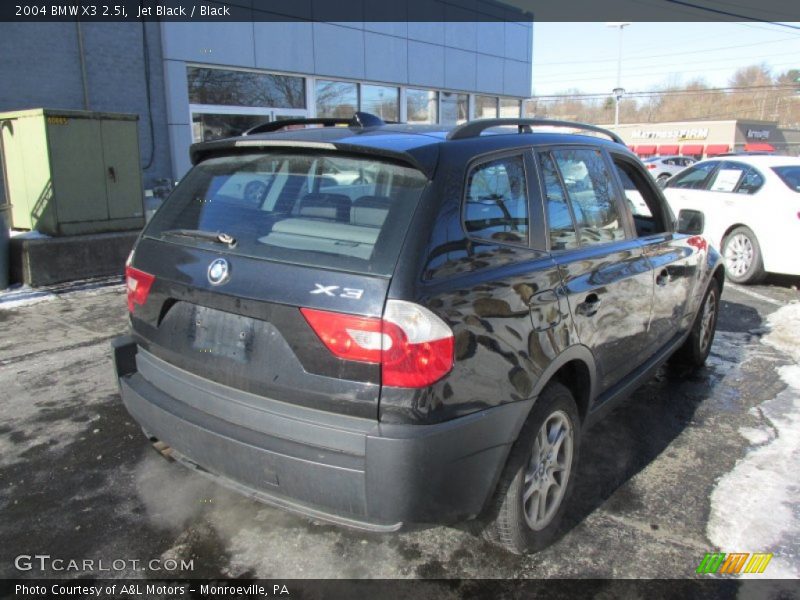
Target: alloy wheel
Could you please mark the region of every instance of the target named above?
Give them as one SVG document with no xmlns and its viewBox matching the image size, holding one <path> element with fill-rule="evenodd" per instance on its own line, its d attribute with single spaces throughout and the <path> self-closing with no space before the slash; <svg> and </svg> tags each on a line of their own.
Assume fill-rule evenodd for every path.
<svg viewBox="0 0 800 600">
<path fill-rule="evenodd" d="M 555 411 L 545 420 L 536 436 L 524 478 L 523 495 L 523 505 L 526 522 L 530 528 L 537 531 L 545 528 L 552 520 L 560 506 L 565 494 L 570 475 L 574 445 L 572 425 L 566 413 L 562 411 Z"/>
<path fill-rule="evenodd" d="M 707 295 L 700 321 L 699 342 L 699 348 L 704 354 L 713 335 L 714 329 L 714 324 L 716 313 L 716 294 L 712 289 Z"/>
<path fill-rule="evenodd" d="M 728 242 L 725 247 L 725 265 L 728 271 L 736 277 L 741 277 L 750 270 L 754 260 L 755 252 L 752 242 L 747 236 L 741 233 L 736 233 Z"/>
</svg>

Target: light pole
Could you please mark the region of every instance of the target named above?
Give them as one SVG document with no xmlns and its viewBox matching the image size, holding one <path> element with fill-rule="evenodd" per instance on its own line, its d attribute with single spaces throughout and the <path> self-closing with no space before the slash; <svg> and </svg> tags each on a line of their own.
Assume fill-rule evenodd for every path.
<svg viewBox="0 0 800 600">
<path fill-rule="evenodd" d="M 620 101 L 624 94 L 624 90 L 621 86 L 622 49 L 623 33 L 623 29 L 632 24 L 629 22 L 607 22 L 605 26 L 617 28 L 619 29 L 618 62 L 617 75 L 617 83 L 616 87 L 613 91 L 615 98 L 615 126 L 618 126 L 619 122 L 619 109 Z"/>
</svg>

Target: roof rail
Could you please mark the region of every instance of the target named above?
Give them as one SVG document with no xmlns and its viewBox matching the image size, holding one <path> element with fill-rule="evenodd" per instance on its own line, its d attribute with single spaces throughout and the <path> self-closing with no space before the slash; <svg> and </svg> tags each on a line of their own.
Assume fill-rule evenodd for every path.
<svg viewBox="0 0 800 600">
<path fill-rule="evenodd" d="M 278 131 L 288 126 L 303 125 L 322 125 L 325 127 L 332 127 L 338 125 L 345 125 L 355 129 L 364 129 L 370 127 L 378 127 L 386 124 L 383 120 L 372 114 L 364 112 L 355 112 L 352 118 L 295 118 L 278 120 L 260 124 L 249 129 L 241 134 L 245 136 L 261 133 L 268 133 Z"/>
<path fill-rule="evenodd" d="M 532 133 L 532 126 L 544 126 L 569 128 L 597 132 L 606 135 L 615 142 L 624 145 L 626 144 L 617 134 L 609 130 L 593 125 L 577 122 L 545 119 L 509 118 L 488 118 L 469 121 L 451 130 L 447 136 L 447 140 L 454 140 L 465 139 L 478 136 L 486 129 L 503 126 L 518 126 L 518 133 Z"/>
</svg>

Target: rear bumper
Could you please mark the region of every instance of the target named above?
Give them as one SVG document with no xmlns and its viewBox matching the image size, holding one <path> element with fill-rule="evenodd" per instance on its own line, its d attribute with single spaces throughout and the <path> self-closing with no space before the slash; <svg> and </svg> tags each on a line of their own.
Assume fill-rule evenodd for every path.
<svg viewBox="0 0 800 600">
<path fill-rule="evenodd" d="M 373 420 L 339 415 L 280 402 L 227 387 L 179 369 L 138 348 L 129 336 L 113 341 L 115 363 L 124 405 L 150 438 L 157 438 L 174 449 L 176 458 L 229 487 L 268 503 L 322 520 L 368 530 L 393 531 L 407 524 L 438 524 L 470 519 L 480 514 L 493 491 L 511 445 L 530 408 L 531 402 L 512 403 L 435 425 L 386 425 Z"/>
</svg>

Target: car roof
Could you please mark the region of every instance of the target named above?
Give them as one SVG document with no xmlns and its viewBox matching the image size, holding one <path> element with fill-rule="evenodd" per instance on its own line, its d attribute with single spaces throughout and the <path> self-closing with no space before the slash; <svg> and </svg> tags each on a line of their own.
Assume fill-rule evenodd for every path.
<svg viewBox="0 0 800 600">
<path fill-rule="evenodd" d="M 795 157 L 783 155 L 734 155 L 736 156 L 714 157 L 709 158 L 701 162 L 707 162 L 711 160 L 724 160 L 732 162 L 738 162 L 755 166 L 769 167 L 786 166 L 793 166 L 800 165 L 800 157 Z"/>
<path fill-rule="evenodd" d="M 458 126 L 436 125 L 421 125 L 400 123 L 370 127 L 336 126 L 295 129 L 265 133 L 257 133 L 196 144 L 191 147 L 191 157 L 194 164 L 210 157 L 243 151 L 249 148 L 304 148 L 322 150 L 326 149 L 387 157 L 409 163 L 431 177 L 438 161 L 439 149 L 443 144 L 475 144 L 476 155 L 486 148 L 481 142 L 491 138 L 491 149 L 513 148 L 523 145 L 554 144 L 566 144 L 575 143 L 610 146 L 619 151 L 631 152 L 626 146 L 592 135 L 534 130 L 529 133 L 521 133 L 516 129 L 488 129 L 476 136 L 455 140 L 448 139 L 448 134 L 456 130 Z"/>
</svg>

